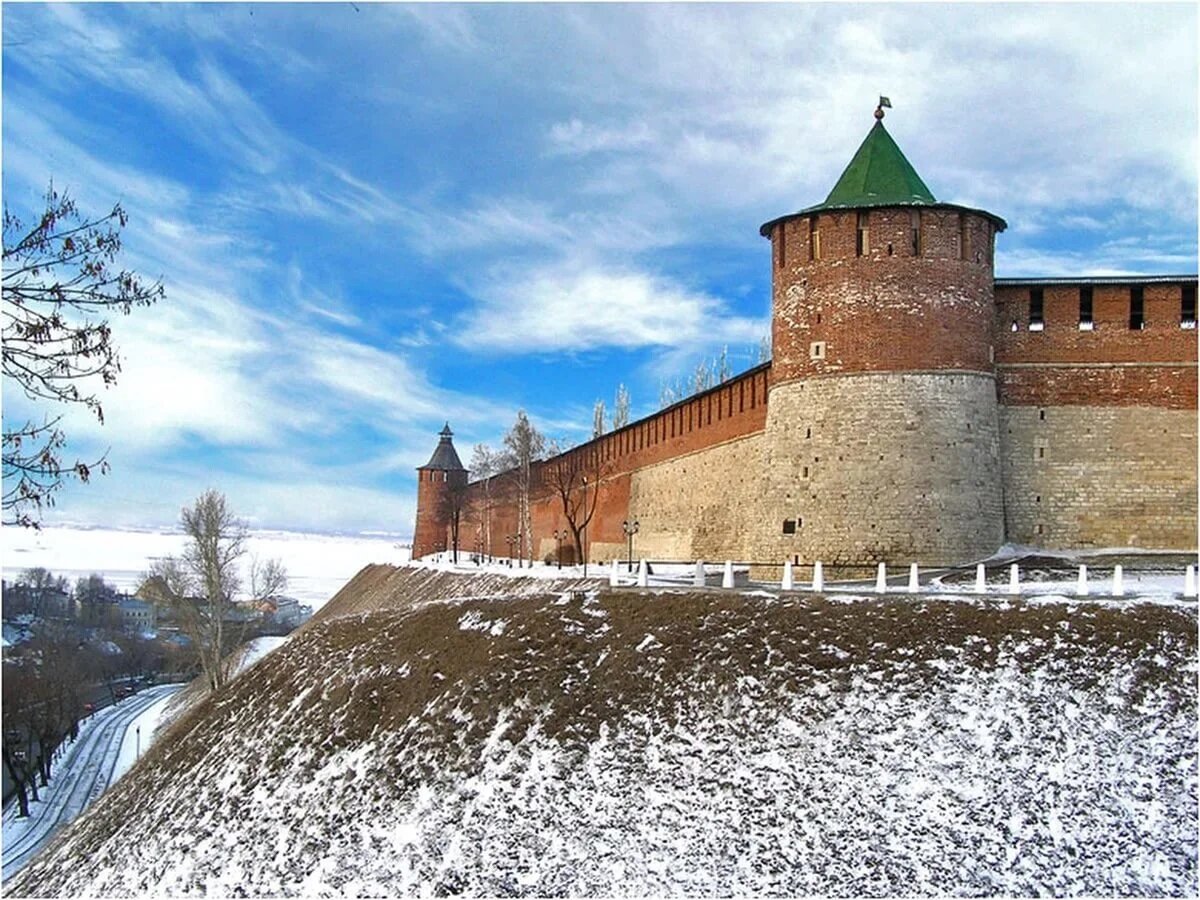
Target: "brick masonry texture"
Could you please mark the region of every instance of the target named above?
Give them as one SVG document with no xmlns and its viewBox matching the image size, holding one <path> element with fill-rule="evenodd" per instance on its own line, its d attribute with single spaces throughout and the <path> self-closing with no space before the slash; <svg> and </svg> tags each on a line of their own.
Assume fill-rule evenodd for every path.
<svg viewBox="0 0 1200 900">
<path fill-rule="evenodd" d="M 776 226 L 773 238 L 774 283 L 772 383 L 842 372 L 952 369 L 991 372 L 993 307 L 990 221 L 982 216 L 955 211 L 884 208 L 864 211 L 867 245 L 861 257 L 858 253 L 859 212 L 852 211 L 789 219 Z M 819 258 L 814 259 L 812 230 L 819 234 Z M 920 235 L 919 255 L 913 245 L 914 223 Z M 825 343 L 821 357 L 813 352 L 816 341 Z M 960 240 L 965 248 L 965 257 L 960 259 Z"/>
<path fill-rule="evenodd" d="M 1000 409 L 1008 540 L 1023 544 L 1054 547 L 1125 547 L 1190 548 L 1196 545 L 1197 449 L 1197 411 L 1146 407 L 1073 405 L 1044 407 L 1014 406 Z"/>
</svg>

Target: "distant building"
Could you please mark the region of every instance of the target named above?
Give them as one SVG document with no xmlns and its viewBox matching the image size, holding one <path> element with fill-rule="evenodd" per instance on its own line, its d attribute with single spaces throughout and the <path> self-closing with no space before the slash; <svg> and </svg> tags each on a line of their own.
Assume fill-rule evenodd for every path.
<svg viewBox="0 0 1200 900">
<path fill-rule="evenodd" d="M 155 632 L 157 623 L 157 610 L 153 604 L 127 597 L 122 599 L 115 605 L 119 617 L 121 630 L 128 634 L 151 634 Z"/>
<path fill-rule="evenodd" d="M 76 603 L 68 592 L 57 587 L 36 588 L 25 584 L 10 584 L 4 581 L 3 586 L 4 605 L 6 612 L 25 612 L 44 617 L 69 618 L 76 616 Z"/>
</svg>

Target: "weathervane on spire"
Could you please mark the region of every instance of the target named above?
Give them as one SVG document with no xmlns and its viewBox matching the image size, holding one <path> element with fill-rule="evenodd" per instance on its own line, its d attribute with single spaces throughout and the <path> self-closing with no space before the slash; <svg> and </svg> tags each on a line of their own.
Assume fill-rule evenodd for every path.
<svg viewBox="0 0 1200 900">
<path fill-rule="evenodd" d="M 883 108 L 893 108 L 889 98 L 885 96 L 879 96 L 879 103 L 874 113 L 874 117 L 878 120 L 882 120 L 884 116 Z"/>
</svg>

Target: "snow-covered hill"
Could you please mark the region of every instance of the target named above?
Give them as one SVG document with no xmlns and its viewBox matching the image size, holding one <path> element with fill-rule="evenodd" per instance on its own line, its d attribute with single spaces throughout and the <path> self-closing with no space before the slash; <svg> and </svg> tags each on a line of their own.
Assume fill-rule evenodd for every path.
<svg viewBox="0 0 1200 900">
<path fill-rule="evenodd" d="M 6 888 L 8 894 L 489 894 L 1162 894 L 1193 895 L 1197 892 L 1196 609 L 1181 606 L 879 598 L 854 600 L 719 593 L 535 593 L 509 598 L 388 601 L 429 575 L 379 572 L 361 575 L 359 604 L 348 589 L 312 622 L 229 686 L 182 717 L 137 767 Z M 439 596 L 492 593 L 464 580 L 439 585 Z"/>
</svg>

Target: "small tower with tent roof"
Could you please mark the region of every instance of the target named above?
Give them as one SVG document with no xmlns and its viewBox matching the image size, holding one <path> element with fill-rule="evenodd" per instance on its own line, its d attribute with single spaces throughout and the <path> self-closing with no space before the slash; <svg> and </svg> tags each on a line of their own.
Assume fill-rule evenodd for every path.
<svg viewBox="0 0 1200 900">
<path fill-rule="evenodd" d="M 450 548 L 448 532 L 450 521 L 449 501 L 453 491 L 466 485 L 469 476 L 452 444 L 453 433 L 447 421 L 439 436 L 440 440 L 428 463 L 418 468 L 418 487 L 416 521 L 411 556 L 415 559 Z"/>
</svg>

